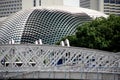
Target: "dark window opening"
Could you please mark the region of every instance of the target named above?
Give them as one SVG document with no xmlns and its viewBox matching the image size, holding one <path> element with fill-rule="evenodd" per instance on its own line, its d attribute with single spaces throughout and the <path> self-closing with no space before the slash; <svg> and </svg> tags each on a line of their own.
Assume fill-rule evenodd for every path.
<svg viewBox="0 0 120 80">
<path fill-rule="evenodd" d="M 39 0 L 39 6 L 41 6 L 41 0 Z"/>
<path fill-rule="evenodd" d="M 35 8 L 36 4 L 36 0 L 33 1 L 33 5 Z"/>
<path fill-rule="evenodd" d="M 104 0 L 104 3 L 109 3 L 109 0 Z"/>
<path fill-rule="evenodd" d="M 115 0 L 110 0 L 110 3 L 115 3 Z"/>
</svg>

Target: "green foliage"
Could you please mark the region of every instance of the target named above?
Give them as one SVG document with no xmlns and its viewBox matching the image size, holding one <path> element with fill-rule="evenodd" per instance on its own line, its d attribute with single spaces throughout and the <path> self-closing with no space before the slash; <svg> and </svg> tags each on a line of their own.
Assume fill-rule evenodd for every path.
<svg viewBox="0 0 120 80">
<path fill-rule="evenodd" d="M 108 18 L 104 18 L 104 17 L 97 18 L 94 20 L 90 22 L 88 22 L 82 25 L 83 26 L 78 26 L 76 33 L 76 35 L 69 36 L 64 38 L 64 39 L 68 38 L 70 40 L 70 44 L 71 46 L 84 47 L 99 49 L 104 50 L 116 52 L 119 52 L 120 50 L 120 16 L 112 15 L 111 14 Z"/>
</svg>

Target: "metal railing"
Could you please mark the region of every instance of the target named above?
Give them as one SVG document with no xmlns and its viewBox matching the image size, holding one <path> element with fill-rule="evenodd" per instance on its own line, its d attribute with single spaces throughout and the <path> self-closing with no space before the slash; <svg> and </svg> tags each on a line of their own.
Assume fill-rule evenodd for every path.
<svg viewBox="0 0 120 80">
<path fill-rule="evenodd" d="M 5 71 L 11 72 L 15 72 L 30 71 L 28 72 L 37 71 L 62 71 L 67 72 L 65 71 L 78 72 L 92 72 L 107 73 L 111 73 L 120 74 L 120 56 L 115 54 L 111 52 L 102 51 L 98 50 L 83 48 L 72 47 L 54 46 L 44 45 L 26 44 L 22 45 L 15 44 L 9 45 L 5 44 L 7 45 L 1 45 L 0 48 L 0 72 L 7 72 Z"/>
</svg>

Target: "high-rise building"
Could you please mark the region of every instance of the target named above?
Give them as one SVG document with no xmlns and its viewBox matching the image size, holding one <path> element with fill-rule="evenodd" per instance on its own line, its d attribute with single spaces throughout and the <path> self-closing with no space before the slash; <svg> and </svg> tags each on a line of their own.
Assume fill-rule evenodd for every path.
<svg viewBox="0 0 120 80">
<path fill-rule="evenodd" d="M 63 3 L 63 1 L 61 0 L 0 0 L 0 17 L 6 17 L 13 13 L 18 12 L 18 11 L 30 8 L 38 6 L 45 6 L 48 5 L 46 6 L 53 5 L 62 5 Z"/>
<path fill-rule="evenodd" d="M 120 15 L 120 0 L 80 0 L 80 6 L 86 8 L 97 10 L 105 13 L 106 14 L 115 14 Z"/>
</svg>

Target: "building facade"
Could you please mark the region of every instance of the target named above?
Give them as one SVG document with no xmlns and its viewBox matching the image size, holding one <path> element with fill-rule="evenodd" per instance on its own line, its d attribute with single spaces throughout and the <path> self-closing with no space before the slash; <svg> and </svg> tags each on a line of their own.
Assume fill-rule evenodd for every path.
<svg viewBox="0 0 120 80">
<path fill-rule="evenodd" d="M 0 0 L 0 17 L 5 17 L 20 10 L 22 9 L 22 0 Z"/>
<path fill-rule="evenodd" d="M 92 20 L 92 18 L 97 17 L 102 17 L 100 16 L 106 17 L 106 15 L 97 11 L 83 8 L 76 7 L 58 6 L 47 6 L 45 7 L 35 7 L 31 9 L 22 10 L 18 12 L 13 15 L 9 16 L 1 25 L 0 23 L 0 44 L 9 44 L 9 41 L 14 40 L 16 44 L 21 44 L 32 43 L 32 44 L 36 41 L 40 39 L 42 39 L 42 42 L 45 44 L 54 44 L 60 40 L 61 38 L 69 35 L 73 35 L 75 32 L 78 25 L 80 25 L 85 22 L 88 21 Z"/>
<path fill-rule="evenodd" d="M 46 6 L 55 5 L 62 5 L 63 3 L 63 1 L 61 0 L 0 0 L 0 17 L 6 17 L 12 14 L 13 13 L 18 12 L 18 11 L 30 8 L 38 6 L 44 6 L 48 5 Z"/>
<path fill-rule="evenodd" d="M 80 6 L 86 8 L 97 10 L 103 12 L 105 12 L 103 13 L 110 15 L 108 14 L 113 14 L 120 15 L 120 0 L 80 0 Z"/>
</svg>

